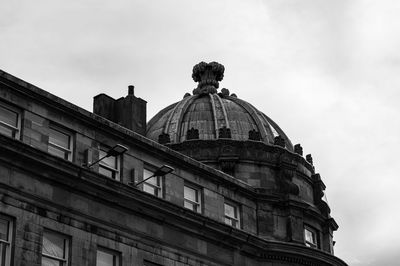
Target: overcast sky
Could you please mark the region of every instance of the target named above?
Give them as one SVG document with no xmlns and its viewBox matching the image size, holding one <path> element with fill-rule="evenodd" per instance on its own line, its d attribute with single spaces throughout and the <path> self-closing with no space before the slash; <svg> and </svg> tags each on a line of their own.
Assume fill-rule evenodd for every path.
<svg viewBox="0 0 400 266">
<path fill-rule="evenodd" d="M 148 101 L 148 120 L 160 109 L 181 99 L 186 92 L 191 92 L 196 85 L 191 78 L 192 66 L 201 61 L 216 61 L 225 65 L 225 77 L 221 84 L 262 111 L 278 123 L 293 142 L 302 144 L 305 154 L 312 153 L 314 164 L 327 186 L 327 194 L 332 213 L 340 227 L 334 236 L 336 241 L 335 254 L 352 266 L 398 266 L 400 259 L 400 164 L 398 159 L 400 128 L 400 5 L 399 1 L 345 0 L 249 0 L 245 1 L 225 0 L 202 1 L 184 0 L 144 0 L 110 1 L 94 0 L 66 1 L 52 0 L 42 1 L 2 0 L 0 11 L 0 68 L 5 71 L 86 109 L 92 111 L 92 97 L 102 92 L 116 98 L 126 96 L 129 84 L 135 85 L 135 95 Z"/>
</svg>

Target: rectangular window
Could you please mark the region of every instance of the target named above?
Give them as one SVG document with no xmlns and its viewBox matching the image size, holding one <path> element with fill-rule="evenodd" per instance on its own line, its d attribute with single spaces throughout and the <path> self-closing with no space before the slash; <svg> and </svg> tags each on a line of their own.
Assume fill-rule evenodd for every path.
<svg viewBox="0 0 400 266">
<path fill-rule="evenodd" d="M 11 256 L 12 236 L 12 231 L 13 225 L 12 220 L 7 218 L 0 215 L 0 266 L 10 266 L 11 264 Z"/>
<path fill-rule="evenodd" d="M 120 264 L 120 254 L 117 252 L 99 247 L 97 250 L 96 262 L 96 266 L 119 266 Z"/>
<path fill-rule="evenodd" d="M 99 173 L 100 173 L 108 177 L 116 180 L 120 180 L 120 156 L 110 156 L 105 158 L 99 162 Z M 99 150 L 99 159 L 104 157 L 105 155 L 106 157 L 107 152 L 103 150 Z"/>
<path fill-rule="evenodd" d="M 236 228 L 240 228 L 240 214 L 239 207 L 236 205 L 232 203 L 227 203 L 226 201 L 224 204 L 225 220 L 225 224 L 227 224 Z"/>
<path fill-rule="evenodd" d="M 194 187 L 186 185 L 184 185 L 184 207 L 191 210 L 196 212 L 201 213 L 201 191 L 198 189 Z"/>
<path fill-rule="evenodd" d="M 162 176 L 154 176 L 147 180 L 143 183 L 143 191 L 144 191 L 151 194 L 161 198 L 162 196 L 163 190 L 163 186 L 162 182 L 163 180 Z M 153 175 L 153 172 L 150 171 L 146 169 L 144 169 L 143 172 L 143 180 L 147 179 L 148 178 Z"/>
<path fill-rule="evenodd" d="M 70 161 L 72 160 L 72 138 L 71 134 L 62 129 L 55 127 L 50 127 L 49 132 L 48 152 L 51 154 Z"/>
<path fill-rule="evenodd" d="M 16 110 L 16 109 L 6 105 L 0 103 L 0 133 L 8 136 L 14 138 L 19 139 L 21 124 L 20 112 Z"/>
<path fill-rule="evenodd" d="M 306 246 L 310 247 L 317 248 L 318 244 L 317 239 L 317 234 L 315 230 L 307 226 L 307 227 L 304 228 L 304 237 Z"/>
<path fill-rule="evenodd" d="M 42 266 L 68 266 L 69 250 L 69 240 L 66 236 L 56 233 L 48 231 L 44 231 L 43 235 L 42 250 Z"/>
</svg>

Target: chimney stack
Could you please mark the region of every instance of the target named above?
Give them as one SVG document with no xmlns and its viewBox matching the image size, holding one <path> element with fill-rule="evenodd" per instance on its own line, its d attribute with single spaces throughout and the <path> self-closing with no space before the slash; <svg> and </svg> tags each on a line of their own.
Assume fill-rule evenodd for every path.
<svg viewBox="0 0 400 266">
<path fill-rule="evenodd" d="M 126 97 L 122 97 L 116 100 L 113 98 L 105 94 L 100 94 L 94 97 L 94 101 L 93 112 L 96 114 L 116 123 L 133 131 L 142 135 L 145 135 L 146 131 L 146 106 L 147 102 L 144 100 L 135 96 L 134 93 L 134 86 L 129 84 L 128 89 L 128 94 Z"/>
</svg>

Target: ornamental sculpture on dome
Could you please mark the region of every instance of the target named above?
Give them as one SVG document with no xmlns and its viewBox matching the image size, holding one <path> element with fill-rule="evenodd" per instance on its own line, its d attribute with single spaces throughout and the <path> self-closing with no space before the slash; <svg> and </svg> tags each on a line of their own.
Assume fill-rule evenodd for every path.
<svg viewBox="0 0 400 266">
<path fill-rule="evenodd" d="M 223 65 L 216 62 L 207 63 L 205 62 L 201 62 L 194 66 L 193 69 L 192 77 L 195 82 L 199 82 L 198 87 L 193 90 L 193 95 L 204 94 L 210 94 L 217 93 L 217 89 L 219 86 L 219 81 L 223 80 L 224 71 L 225 69 Z"/>
</svg>

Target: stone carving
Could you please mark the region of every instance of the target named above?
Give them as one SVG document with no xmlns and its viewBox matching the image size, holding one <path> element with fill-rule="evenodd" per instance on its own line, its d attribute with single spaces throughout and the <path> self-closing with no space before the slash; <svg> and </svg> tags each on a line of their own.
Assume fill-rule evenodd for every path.
<svg viewBox="0 0 400 266">
<path fill-rule="evenodd" d="M 170 140 L 170 135 L 166 133 L 163 133 L 159 135 L 158 140 L 159 143 L 164 145 L 165 144 L 172 142 Z"/>
<path fill-rule="evenodd" d="M 205 62 L 201 62 L 194 66 L 193 69 L 192 77 L 195 82 L 199 82 L 198 87 L 192 91 L 194 95 L 203 94 L 209 94 L 217 93 L 217 88 L 219 87 L 219 83 L 223 78 L 225 69 L 223 65 L 216 62 L 207 63 Z"/>
<path fill-rule="evenodd" d="M 303 154 L 303 149 L 300 144 L 296 144 L 294 147 L 294 152 L 302 156 Z"/>
<path fill-rule="evenodd" d="M 193 127 L 187 131 L 187 140 L 199 139 L 199 131 L 198 129 L 194 129 Z"/>
<path fill-rule="evenodd" d="M 274 145 L 281 146 L 281 147 L 285 147 L 285 139 L 283 138 L 279 135 L 275 137 L 274 140 Z"/>
<path fill-rule="evenodd" d="M 189 93 L 184 93 L 186 94 L 182 97 L 185 98 L 191 96 L 191 94 Z"/>
<path fill-rule="evenodd" d="M 220 154 L 226 156 L 232 156 L 230 155 L 234 154 L 234 147 L 229 145 L 224 145 L 221 149 Z"/>
<path fill-rule="evenodd" d="M 307 154 L 309 155 L 306 155 L 306 160 L 309 164 L 313 165 L 313 159 L 311 154 Z"/>
<path fill-rule="evenodd" d="M 261 141 L 261 136 L 260 132 L 259 132 L 254 129 L 252 130 L 250 130 L 249 133 L 249 140 L 260 141 Z"/>
<path fill-rule="evenodd" d="M 317 173 L 317 174 L 312 175 L 313 182 L 314 186 L 314 198 L 316 202 L 317 202 L 321 201 L 324 194 L 323 190 L 325 189 L 321 179 L 320 174 Z"/>
<path fill-rule="evenodd" d="M 236 160 L 231 160 L 224 158 L 220 158 L 219 163 L 220 161 L 221 169 L 223 172 L 233 176 L 234 175 L 234 171 L 236 163 Z"/>
<path fill-rule="evenodd" d="M 220 93 L 222 96 L 223 97 L 229 96 L 230 94 L 229 90 L 225 88 L 222 88 L 221 91 L 221 93 Z"/>
<path fill-rule="evenodd" d="M 230 145 L 225 145 L 223 146 L 222 146 L 219 152 L 219 155 L 218 160 L 222 171 L 228 174 L 234 176 L 235 166 L 239 158 L 239 157 L 236 153 L 235 147 Z"/>
<path fill-rule="evenodd" d="M 330 209 L 327 203 L 323 199 L 324 195 L 324 189 L 325 191 L 326 187 L 322 180 L 319 173 L 312 175 L 313 184 L 314 198 L 315 204 L 321 211 L 323 213 L 327 215 L 330 213 Z"/>
<path fill-rule="evenodd" d="M 225 126 L 219 129 L 219 138 L 231 138 L 231 130 Z"/>
</svg>

